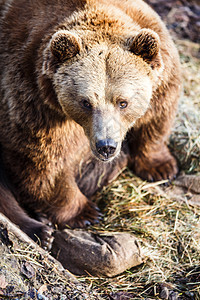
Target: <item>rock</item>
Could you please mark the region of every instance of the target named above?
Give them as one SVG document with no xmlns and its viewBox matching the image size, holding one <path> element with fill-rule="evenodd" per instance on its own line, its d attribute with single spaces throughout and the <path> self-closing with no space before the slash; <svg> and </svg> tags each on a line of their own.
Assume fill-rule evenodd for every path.
<svg viewBox="0 0 200 300">
<path fill-rule="evenodd" d="M 177 178 L 173 183 L 174 184 L 165 189 L 165 193 L 170 197 L 175 200 L 183 202 L 187 202 L 189 205 L 196 206 L 200 206 L 200 177 L 199 173 L 194 175 L 182 175 Z"/>
<path fill-rule="evenodd" d="M 179 176 L 175 182 L 175 185 L 178 186 L 186 188 L 190 191 L 200 195 L 200 174 L 197 174 L 193 175 L 185 175 Z"/>
</svg>

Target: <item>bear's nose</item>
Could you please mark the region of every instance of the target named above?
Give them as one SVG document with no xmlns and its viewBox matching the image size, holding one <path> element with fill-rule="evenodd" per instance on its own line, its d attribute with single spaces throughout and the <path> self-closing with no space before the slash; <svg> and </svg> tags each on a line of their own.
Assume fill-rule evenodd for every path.
<svg viewBox="0 0 200 300">
<path fill-rule="evenodd" d="M 106 140 L 101 140 L 96 143 L 96 148 L 99 154 L 100 154 L 106 159 L 107 159 L 115 153 L 117 147 L 117 143 L 114 140 L 110 139 L 104 139 Z"/>
</svg>

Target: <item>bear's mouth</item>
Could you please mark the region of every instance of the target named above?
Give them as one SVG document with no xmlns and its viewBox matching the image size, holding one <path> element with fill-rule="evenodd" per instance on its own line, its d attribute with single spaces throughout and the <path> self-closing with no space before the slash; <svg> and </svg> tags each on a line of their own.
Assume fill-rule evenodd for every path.
<svg viewBox="0 0 200 300">
<path fill-rule="evenodd" d="M 101 155 L 96 151 L 92 150 L 92 152 L 95 157 L 96 158 L 101 161 L 105 162 L 109 162 L 113 160 L 116 156 L 116 155 L 111 156 L 107 158 L 106 158 Z"/>
</svg>

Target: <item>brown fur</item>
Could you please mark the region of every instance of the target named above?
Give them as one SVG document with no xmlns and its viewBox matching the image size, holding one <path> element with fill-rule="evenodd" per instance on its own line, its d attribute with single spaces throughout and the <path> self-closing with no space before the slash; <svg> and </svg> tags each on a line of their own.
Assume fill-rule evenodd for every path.
<svg viewBox="0 0 200 300">
<path fill-rule="evenodd" d="M 176 110 L 180 87 L 179 62 L 177 52 L 165 27 L 158 16 L 142 0 L 113 0 L 109 1 L 85 0 L 62 1 L 44 0 L 12 0 L 9 6 L 0 2 L 1 15 L 0 28 L 0 72 L 0 134 L 1 154 L 5 167 L 4 173 L 13 188 L 1 186 L 0 210 L 32 237 L 34 233 L 38 234 L 37 225 L 44 233 L 47 226 L 32 219 L 43 212 L 55 224 L 62 228 L 67 224 L 74 226 L 83 226 L 90 222 L 94 222 L 98 217 L 98 212 L 93 204 L 88 198 L 114 177 L 121 168 L 128 164 L 141 177 L 148 180 L 172 179 L 177 172 L 177 166 L 166 145 Z M 97 146 L 98 141 L 107 139 L 116 142 L 116 150 L 106 162 Z M 44 234 L 39 235 L 44 240 Z"/>
</svg>

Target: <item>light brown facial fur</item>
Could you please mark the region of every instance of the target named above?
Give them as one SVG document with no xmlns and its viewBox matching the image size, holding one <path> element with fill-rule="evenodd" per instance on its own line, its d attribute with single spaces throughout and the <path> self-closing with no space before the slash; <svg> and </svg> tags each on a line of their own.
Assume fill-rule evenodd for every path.
<svg viewBox="0 0 200 300">
<path fill-rule="evenodd" d="M 111 160 L 119 154 L 122 142 L 130 128 L 132 128 L 137 119 L 144 115 L 149 106 L 152 95 L 152 87 L 154 83 L 153 76 L 153 71 L 150 65 L 146 64 L 142 58 L 138 58 L 133 51 L 137 52 L 136 44 L 135 40 L 142 41 L 144 47 L 149 47 L 149 40 L 153 40 L 152 32 L 146 31 L 141 31 L 140 36 L 135 36 L 134 42 L 127 41 L 130 45 L 130 49 L 124 49 L 119 46 L 112 46 L 109 41 L 100 42 L 98 43 L 94 40 L 93 45 L 89 50 L 81 49 L 84 39 L 84 35 L 89 35 L 88 31 L 82 35 L 82 40 L 75 34 L 62 30 L 52 37 L 50 44 L 52 55 L 56 57 L 60 56 L 61 48 L 67 59 L 60 64 L 55 73 L 47 69 L 43 73 L 50 77 L 54 84 L 58 100 L 66 116 L 70 118 L 82 126 L 87 137 L 88 137 L 93 154 L 98 158 L 102 160 Z M 102 140 L 113 140 L 116 144 L 116 151 L 106 159 L 97 150 L 97 143 Z M 66 42 L 66 51 L 64 51 L 63 41 L 71 39 L 73 35 L 73 42 L 70 53 L 69 42 Z M 155 57 L 160 49 L 154 50 L 154 55 L 148 55 Z M 145 45 L 144 37 L 147 41 Z M 75 52 L 74 53 L 74 49 L 79 49 Z M 52 44 L 54 48 L 52 52 Z"/>
</svg>

